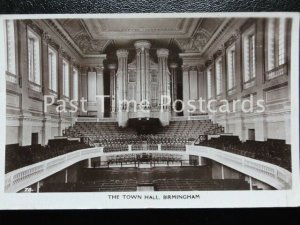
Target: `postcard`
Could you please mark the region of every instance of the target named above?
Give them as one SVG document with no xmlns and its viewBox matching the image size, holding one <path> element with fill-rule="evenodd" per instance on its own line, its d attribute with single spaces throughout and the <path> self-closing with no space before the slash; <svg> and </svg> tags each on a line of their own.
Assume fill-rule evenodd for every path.
<svg viewBox="0 0 300 225">
<path fill-rule="evenodd" d="M 0 97 L 0 204 L 0 209 L 103 209 L 126 208 L 221 208 L 254 207 L 291 207 L 300 205 L 299 138 L 299 13 L 173 13 L 169 14 L 104 14 L 0 15 L 0 68 L 1 72 Z"/>
</svg>

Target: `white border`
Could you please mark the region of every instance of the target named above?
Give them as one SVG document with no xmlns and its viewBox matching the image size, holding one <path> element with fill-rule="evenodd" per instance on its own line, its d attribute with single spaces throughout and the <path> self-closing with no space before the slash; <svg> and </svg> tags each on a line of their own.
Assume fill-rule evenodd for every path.
<svg viewBox="0 0 300 225">
<path fill-rule="evenodd" d="M 279 13 L 281 12 L 269 13 L 264 12 L 254 13 L 250 13 L 168 13 L 126 14 L 84 14 L 42 15 L 0 15 L 0 87 L 0 122 L 1 126 L 0 133 L 0 209 L 68 209 L 135 208 L 225 208 L 248 207 L 277 207 L 300 206 L 300 185 L 299 162 L 299 17 L 300 13 Z M 177 18 L 205 17 L 209 18 L 216 17 L 250 18 L 273 17 L 289 17 L 293 19 L 292 29 L 291 64 L 291 130 L 292 158 L 293 186 L 292 190 L 282 191 L 209 191 L 175 192 L 129 193 L 127 194 L 152 195 L 156 195 L 161 198 L 167 194 L 199 194 L 202 198 L 198 200 L 108 200 L 109 193 L 32 193 L 28 194 L 24 193 L 4 193 L 5 128 L 6 120 L 5 116 L 6 104 L 5 74 L 4 43 L 4 19 L 35 19 L 66 18 L 138 18 Z M 117 193 L 122 196 L 125 192 Z"/>
</svg>

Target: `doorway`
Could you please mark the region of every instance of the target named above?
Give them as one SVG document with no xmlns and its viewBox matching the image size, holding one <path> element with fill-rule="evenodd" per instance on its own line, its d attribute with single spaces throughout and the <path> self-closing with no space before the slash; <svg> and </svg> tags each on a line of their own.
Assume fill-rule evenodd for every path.
<svg viewBox="0 0 300 225">
<path fill-rule="evenodd" d="M 255 139 L 255 129 L 248 129 L 248 139 L 254 141 Z"/>
<path fill-rule="evenodd" d="M 38 143 L 38 133 L 32 133 L 31 140 L 31 144 L 33 145 L 37 145 Z"/>
</svg>

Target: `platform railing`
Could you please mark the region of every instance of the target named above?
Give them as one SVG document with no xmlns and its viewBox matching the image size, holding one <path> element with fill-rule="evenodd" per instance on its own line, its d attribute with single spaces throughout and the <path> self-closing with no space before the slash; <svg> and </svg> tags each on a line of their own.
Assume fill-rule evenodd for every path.
<svg viewBox="0 0 300 225">
<path fill-rule="evenodd" d="M 5 175 L 5 192 L 17 192 L 47 177 L 68 167 L 80 161 L 87 159 L 96 157 L 102 155 L 103 150 L 100 146 L 95 148 L 90 148 L 79 150 L 69 153 L 62 155 L 46 160 L 15 170 L 10 172 Z"/>
<path fill-rule="evenodd" d="M 17 192 L 47 177 L 72 165 L 80 161 L 95 157 L 147 153 L 155 153 L 183 155 L 193 155 L 207 158 L 213 160 L 258 180 L 266 183 L 280 190 L 290 189 L 292 186 L 292 173 L 276 165 L 228 152 L 209 147 L 203 146 L 186 145 L 186 151 L 166 150 L 162 150 L 159 144 L 157 150 L 150 150 L 137 149 L 133 152 L 130 146 L 127 151 L 123 151 L 103 152 L 103 148 L 101 147 L 90 148 L 76 151 L 49 159 L 44 161 L 27 166 L 8 173 L 5 176 L 5 192 Z"/>
<path fill-rule="evenodd" d="M 258 160 L 251 158 L 228 152 L 209 147 L 201 146 L 194 146 L 190 145 L 186 147 L 186 153 L 190 155 L 196 155 L 208 158 L 218 162 L 222 164 L 238 171 L 254 178 L 258 180 L 266 183 L 278 189 L 282 190 L 291 189 L 292 185 L 292 173 L 285 169 L 276 165 Z"/>
</svg>

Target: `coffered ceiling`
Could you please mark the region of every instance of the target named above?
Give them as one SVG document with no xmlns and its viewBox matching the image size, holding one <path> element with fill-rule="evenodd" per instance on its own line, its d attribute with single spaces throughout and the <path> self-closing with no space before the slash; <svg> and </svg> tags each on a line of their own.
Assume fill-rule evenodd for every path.
<svg viewBox="0 0 300 225">
<path fill-rule="evenodd" d="M 218 29 L 224 22 L 223 18 L 144 18 L 137 18 L 123 19 L 120 18 L 116 19 L 60 19 L 51 21 L 69 41 L 75 45 L 74 47 L 84 56 L 87 55 L 95 55 L 103 53 L 109 45 L 114 45 L 114 49 L 123 48 L 134 48 L 133 44 L 134 40 L 143 39 L 149 40 L 152 44 L 152 48 L 160 48 L 162 47 L 169 48 L 171 43 L 177 45 L 181 52 L 195 52 L 200 53 L 211 38 Z"/>
</svg>

